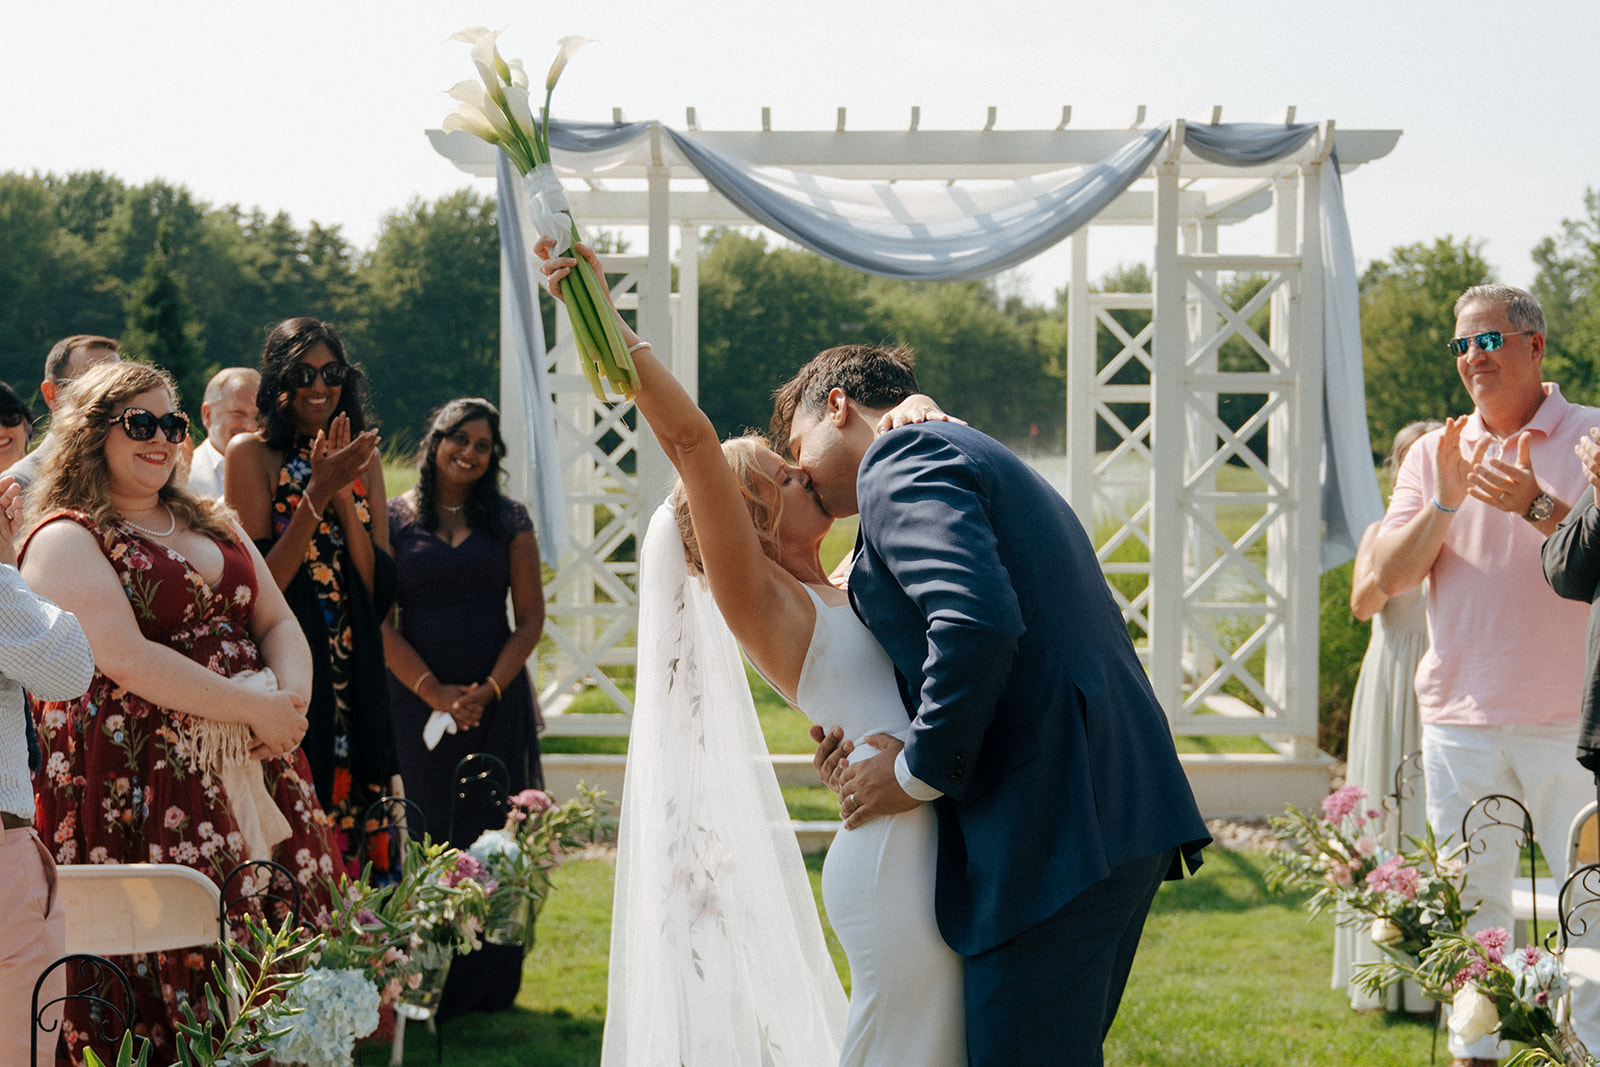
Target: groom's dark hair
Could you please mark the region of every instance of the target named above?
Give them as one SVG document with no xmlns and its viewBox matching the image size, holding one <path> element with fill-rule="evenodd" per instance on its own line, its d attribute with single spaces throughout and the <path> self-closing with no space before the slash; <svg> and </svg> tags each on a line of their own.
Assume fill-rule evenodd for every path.
<svg viewBox="0 0 1600 1067">
<path fill-rule="evenodd" d="M 819 415 L 825 408 L 829 392 L 839 387 L 853 403 L 875 410 L 891 408 L 908 397 L 920 391 L 913 368 L 914 352 L 906 346 L 886 347 L 854 344 L 837 346 L 823 351 L 802 367 L 795 377 L 775 391 L 770 435 L 779 449 L 786 448 L 795 412 L 802 410 Z"/>
</svg>

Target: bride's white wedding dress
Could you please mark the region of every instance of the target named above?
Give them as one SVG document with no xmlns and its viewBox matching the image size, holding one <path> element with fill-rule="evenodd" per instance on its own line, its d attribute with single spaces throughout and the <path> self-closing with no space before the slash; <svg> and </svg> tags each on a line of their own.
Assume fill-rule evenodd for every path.
<svg viewBox="0 0 1600 1067">
<path fill-rule="evenodd" d="M 702 581 L 688 575 L 669 506 L 654 516 L 640 554 L 640 655 L 619 838 L 603 1066 L 830 1067 L 836 1063 L 873 1067 L 960 1065 L 966 1063 L 960 960 L 939 938 L 933 919 L 935 816 L 929 806 L 837 835 L 825 865 L 822 885 L 828 916 L 850 960 L 853 996 L 848 1008 L 823 940 L 809 882 L 759 728 L 738 650 Z M 909 728 L 888 660 L 848 606 L 828 607 L 818 601 L 817 623 L 798 689 L 801 706 L 828 708 L 851 738 Z"/>
<path fill-rule="evenodd" d="M 959 1067 L 967 1063 L 960 958 L 941 939 L 934 918 L 934 871 L 937 843 L 936 817 L 932 806 L 924 803 L 913 810 L 837 832 L 824 864 L 822 887 L 827 915 L 849 961 L 852 981 L 850 1015 L 840 1062 L 847 1067 L 914 1065 Z M 890 757 L 865 743 L 866 736 L 885 732 L 903 741 L 910 730 L 890 660 L 848 603 L 830 607 L 809 587 L 818 616 L 797 688 L 797 704 L 824 727 L 843 726 L 845 736 L 856 741 L 850 762 Z M 809 709 L 827 709 L 832 719 Z"/>
</svg>

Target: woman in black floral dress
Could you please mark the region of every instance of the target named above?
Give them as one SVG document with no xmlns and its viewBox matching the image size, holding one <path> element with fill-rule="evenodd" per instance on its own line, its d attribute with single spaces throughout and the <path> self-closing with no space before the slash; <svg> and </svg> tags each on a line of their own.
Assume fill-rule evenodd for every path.
<svg viewBox="0 0 1600 1067">
<path fill-rule="evenodd" d="M 394 564 L 389 552 L 385 492 L 376 431 L 365 428 L 361 371 L 346 360 L 343 344 L 333 326 L 312 318 L 293 318 L 274 327 L 264 348 L 258 399 L 262 428 L 256 434 L 235 439 L 228 447 L 225 492 L 304 629 L 312 650 L 315 673 L 305 748 L 320 799 L 343 836 L 342 849 L 358 870 L 359 859 L 353 856 L 356 820 L 373 800 L 387 792 L 396 767 L 380 626 L 393 600 Z"/>
</svg>

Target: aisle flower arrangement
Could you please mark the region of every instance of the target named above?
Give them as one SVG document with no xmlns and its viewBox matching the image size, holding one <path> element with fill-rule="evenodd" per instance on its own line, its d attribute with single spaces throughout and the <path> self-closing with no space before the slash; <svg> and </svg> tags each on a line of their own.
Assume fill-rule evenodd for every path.
<svg viewBox="0 0 1600 1067">
<path fill-rule="evenodd" d="M 1491 1035 L 1528 1046 L 1509 1058 L 1506 1067 L 1593 1067 L 1600 1061 L 1591 1056 L 1566 1022 L 1557 1020 L 1557 1005 L 1569 989 L 1559 958 L 1536 946 L 1513 948 L 1508 931 L 1494 926 L 1470 935 L 1463 932 L 1439 933 L 1414 963 L 1400 963 L 1396 967 L 1404 976 L 1418 982 L 1430 997 L 1453 1004 L 1448 1026 L 1456 1039 L 1468 1044 Z"/>
<path fill-rule="evenodd" d="M 506 826 L 483 833 L 468 850 L 469 854 L 484 865 L 491 886 L 483 937 L 492 943 L 531 946 L 534 924 L 552 886 L 551 873 L 569 850 L 592 842 L 603 831 L 607 802 L 604 794 L 579 783 L 578 796 L 558 806 L 541 790 L 529 789 L 512 796 Z"/>
<path fill-rule="evenodd" d="M 1395 853 L 1383 847 L 1388 813 L 1368 805 L 1366 790 L 1348 785 L 1326 797 L 1317 816 L 1289 806 L 1285 815 L 1270 820 L 1284 848 L 1274 853 L 1267 878 L 1270 888 L 1309 891 L 1306 907 L 1313 916 L 1335 908 L 1344 923 L 1367 927 L 1373 941 L 1385 951 L 1385 961 L 1358 967 L 1355 980 L 1373 995 L 1404 978 L 1416 982 L 1428 998 L 1452 1005 L 1449 1028 L 1465 1044 L 1493 1034 L 1527 1046 L 1507 1061 L 1506 1067 L 1600 1067 L 1567 1025 L 1557 1020 L 1556 1006 L 1568 988 L 1558 957 L 1534 946 L 1513 950 L 1506 930 L 1492 927 L 1469 935 L 1465 926 L 1478 907 L 1461 902 L 1466 873 L 1461 846 L 1437 841 L 1430 825 L 1421 837 L 1407 837 L 1412 847 Z"/>
<path fill-rule="evenodd" d="M 1343 923 L 1367 926 L 1371 937 L 1394 961 L 1413 961 L 1439 934 L 1460 932 L 1477 908 L 1464 906 L 1460 897 L 1466 871 L 1457 846 L 1437 842 L 1430 826 L 1421 838 L 1408 838 L 1413 847 L 1396 853 L 1383 846 L 1387 813 L 1368 804 L 1365 789 L 1347 785 L 1324 799 L 1319 816 L 1288 806 L 1286 814 L 1271 820 L 1275 834 L 1289 847 L 1276 851 L 1267 877 L 1271 888 L 1311 891 L 1306 907 L 1313 917 L 1340 904 Z M 1377 965 L 1374 988 L 1381 988 L 1398 976 Z"/>
<path fill-rule="evenodd" d="M 549 111 L 553 90 L 570 57 L 589 39 L 575 36 L 563 37 L 545 81 L 545 98 L 537 118 L 531 109 L 529 81 L 521 60 L 505 60 L 497 50 L 498 33 L 479 26 L 463 30 L 451 38 L 468 44 L 480 80 L 464 79 L 449 91 L 459 106 L 441 123 L 445 131 L 462 131 L 503 149 L 521 175 L 532 223 L 541 236 L 553 240 L 555 253 L 562 254 L 581 239 L 550 158 Z M 597 277 L 589 263 L 580 256 L 564 290 L 565 302 L 584 372 L 597 398 L 606 401 L 602 377 L 626 398 L 635 391 L 636 369 L 612 315 L 604 278 Z"/>
</svg>

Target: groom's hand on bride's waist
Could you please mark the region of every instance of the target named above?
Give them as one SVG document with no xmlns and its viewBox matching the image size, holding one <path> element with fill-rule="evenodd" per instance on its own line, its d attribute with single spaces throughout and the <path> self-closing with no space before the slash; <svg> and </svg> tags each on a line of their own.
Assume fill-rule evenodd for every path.
<svg viewBox="0 0 1600 1067">
<path fill-rule="evenodd" d="M 842 771 L 840 777 L 841 815 L 846 829 L 854 829 L 875 818 L 908 811 L 923 803 L 907 794 L 898 781 L 894 770 L 895 758 L 905 745 L 891 735 L 872 734 L 864 740 L 878 752 L 853 764 L 846 757 L 840 760 Z"/>
</svg>

